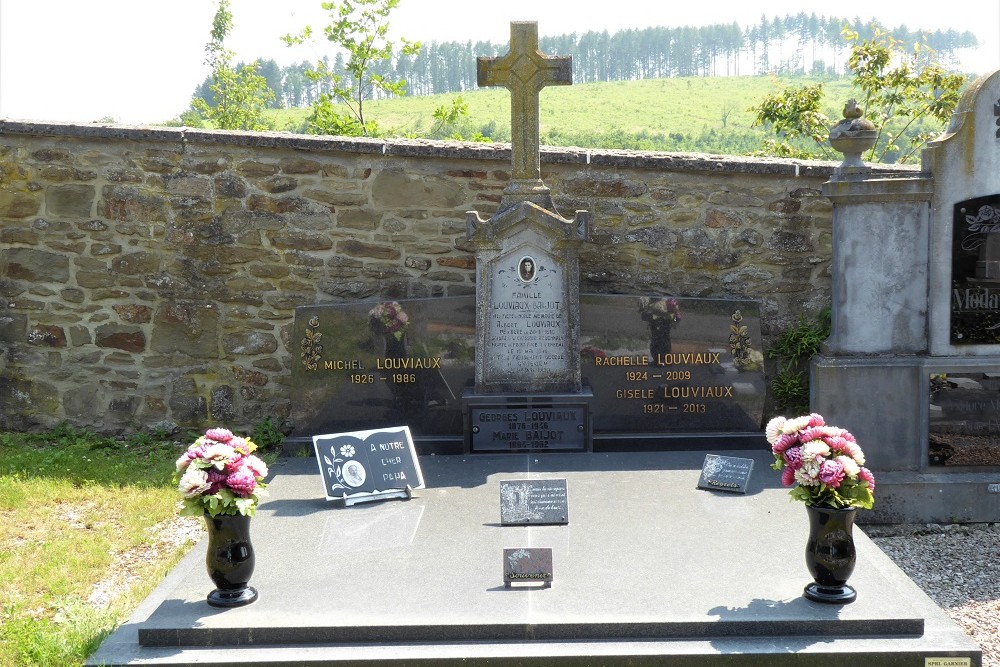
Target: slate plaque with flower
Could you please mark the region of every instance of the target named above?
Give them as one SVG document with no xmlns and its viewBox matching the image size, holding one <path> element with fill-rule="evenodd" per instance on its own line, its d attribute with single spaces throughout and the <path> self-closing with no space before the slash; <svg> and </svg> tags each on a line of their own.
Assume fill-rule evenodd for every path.
<svg viewBox="0 0 1000 667">
<path fill-rule="evenodd" d="M 697 487 L 701 489 L 724 491 L 735 493 L 746 493 L 749 480 L 753 469 L 754 459 L 708 454 L 704 461 L 701 475 Z"/>
<path fill-rule="evenodd" d="M 402 497 L 400 492 L 424 487 L 422 475 L 410 432 L 407 427 L 395 428 L 313 436 L 313 441 L 318 464 L 328 500 L 339 499 L 356 501 L 366 497 L 373 499 L 388 497 Z"/>
</svg>

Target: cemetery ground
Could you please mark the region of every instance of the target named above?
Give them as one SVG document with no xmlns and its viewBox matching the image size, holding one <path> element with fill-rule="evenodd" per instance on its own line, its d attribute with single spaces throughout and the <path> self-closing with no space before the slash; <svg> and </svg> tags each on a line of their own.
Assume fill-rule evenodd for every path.
<svg viewBox="0 0 1000 667">
<path fill-rule="evenodd" d="M 130 613 L 204 533 L 201 520 L 178 516 L 179 502 L 170 480 L 175 460 L 187 442 L 144 435 L 113 439 L 61 427 L 44 434 L 0 433 L 0 667 L 60 667 L 80 664 Z M 1000 545 L 1000 524 L 865 526 L 878 545 L 983 648 L 984 667 L 1000 667 L 1000 583 L 994 565 Z"/>
</svg>

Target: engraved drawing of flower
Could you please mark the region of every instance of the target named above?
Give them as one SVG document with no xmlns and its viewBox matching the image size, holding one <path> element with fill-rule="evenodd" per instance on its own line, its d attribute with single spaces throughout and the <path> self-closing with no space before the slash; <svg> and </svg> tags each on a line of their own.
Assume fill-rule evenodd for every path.
<svg viewBox="0 0 1000 667">
<path fill-rule="evenodd" d="M 348 458 L 353 458 L 356 452 L 355 447 L 349 444 L 341 447 L 340 452 L 341 456 Z"/>
</svg>

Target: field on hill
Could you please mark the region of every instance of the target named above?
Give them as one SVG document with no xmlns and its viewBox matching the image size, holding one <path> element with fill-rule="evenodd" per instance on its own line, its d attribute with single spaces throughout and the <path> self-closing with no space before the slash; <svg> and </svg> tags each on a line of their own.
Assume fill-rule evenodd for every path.
<svg viewBox="0 0 1000 667">
<path fill-rule="evenodd" d="M 754 114 L 748 109 L 789 85 L 799 86 L 816 83 L 818 79 L 799 77 L 781 79 L 769 76 L 740 77 L 692 77 L 592 83 L 544 88 L 540 96 L 540 127 L 542 143 L 547 145 L 734 154 L 750 154 L 762 150 L 764 139 L 775 136 L 768 128 L 752 127 Z M 470 140 L 478 133 L 493 141 L 505 142 L 510 140 L 510 95 L 505 89 L 488 88 L 453 94 L 405 97 L 364 103 L 366 117 L 375 120 L 385 136 L 400 136 L 445 138 L 455 136 Z M 859 95 L 851 90 L 849 78 L 824 81 L 826 113 L 834 123 L 841 118 L 841 109 L 848 98 Z M 286 109 L 270 112 L 275 129 L 297 132 L 306 131 L 309 109 Z M 437 107 L 448 106 L 459 94 L 468 107 L 468 114 L 454 126 L 435 130 L 433 114 Z M 801 146 L 814 149 L 811 140 Z"/>
</svg>

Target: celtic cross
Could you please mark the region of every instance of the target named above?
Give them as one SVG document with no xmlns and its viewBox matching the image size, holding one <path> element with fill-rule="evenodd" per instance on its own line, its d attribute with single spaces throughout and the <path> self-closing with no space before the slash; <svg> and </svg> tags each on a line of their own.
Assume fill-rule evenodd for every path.
<svg viewBox="0 0 1000 667">
<path fill-rule="evenodd" d="M 501 57 L 481 57 L 477 59 L 477 78 L 479 86 L 504 86 L 511 92 L 512 181 L 505 193 L 548 191 L 540 180 L 539 134 L 539 92 L 548 85 L 570 85 L 572 81 L 572 58 L 568 56 L 549 57 L 538 51 L 537 22 L 511 22 L 510 52 Z"/>
</svg>

